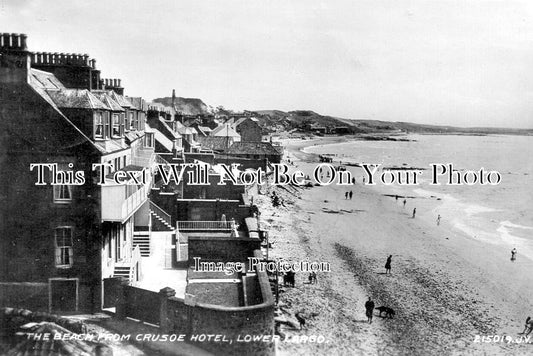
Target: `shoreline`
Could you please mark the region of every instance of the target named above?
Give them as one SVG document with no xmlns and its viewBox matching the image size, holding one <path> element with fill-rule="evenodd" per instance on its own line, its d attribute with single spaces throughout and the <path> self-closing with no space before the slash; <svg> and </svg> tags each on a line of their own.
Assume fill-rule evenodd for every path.
<svg viewBox="0 0 533 356">
<path fill-rule="evenodd" d="M 389 352 L 393 354 L 431 354 L 441 352 L 448 354 L 526 354 L 532 345 L 473 343 L 476 335 L 506 335 L 516 338 L 523 327 L 523 320 L 532 309 L 529 288 L 533 280 L 529 273 L 531 263 L 523 257 L 512 264 L 506 254 L 469 237 L 445 223 L 438 227 L 433 220 L 423 218 L 422 214 L 415 219 L 391 198 L 360 184 L 353 185 L 354 200 L 344 200 L 343 193 L 349 188 L 337 186 L 317 187 L 303 189 L 287 212 L 266 209 L 262 217 L 272 225 L 273 246 L 271 256 L 298 260 L 303 257 L 330 261 L 333 273 L 319 275 L 317 285 L 305 284 L 307 276 L 297 274 L 296 288 L 285 288 L 280 301 L 289 300 L 292 310 L 302 310 L 304 314 L 320 309 L 322 302 L 331 307 L 325 316 L 322 312 L 309 320 L 309 329 L 303 333 L 325 332 L 331 342 L 321 345 L 279 344 L 280 354 L 305 354 L 317 352 L 366 354 Z M 398 314 L 394 320 L 382 319 L 376 316 L 373 324 L 365 324 L 363 303 L 370 294 L 379 306 L 383 304 L 394 308 Z M 295 157 L 298 169 L 311 169 L 315 155 L 298 150 L 311 142 L 291 141 L 286 148 L 292 161 Z M 384 275 L 385 257 L 393 254 L 392 275 Z M 285 333 L 302 333 L 297 330 L 286 330 Z"/>
<path fill-rule="evenodd" d="M 394 185 L 386 186 L 377 184 L 371 188 L 384 194 L 404 196 L 407 188 L 417 199 L 438 200 L 435 204 L 423 204 L 425 209 L 432 210 L 434 222 L 438 215 L 442 215 L 444 221 L 450 222 L 455 228 L 475 240 L 481 240 L 489 244 L 497 245 L 501 248 L 509 250 L 517 248 L 521 256 L 533 262 L 533 242 L 529 238 L 533 229 L 533 226 L 525 225 L 521 218 L 515 214 L 511 216 L 511 210 L 504 210 L 482 201 L 469 201 L 457 196 L 458 191 L 442 191 L 439 186 L 434 189 L 430 186 L 398 186 Z M 320 147 L 326 147 L 330 145 L 351 144 L 349 140 L 338 142 L 327 142 L 317 145 L 300 147 L 301 151 L 309 155 L 318 155 L 312 152 L 308 152 L 307 148 Z M 349 167 L 355 176 L 363 175 L 363 170 Z M 333 159 L 349 165 L 348 161 L 342 156 L 337 156 Z M 468 215 L 467 221 L 463 218 Z"/>
</svg>

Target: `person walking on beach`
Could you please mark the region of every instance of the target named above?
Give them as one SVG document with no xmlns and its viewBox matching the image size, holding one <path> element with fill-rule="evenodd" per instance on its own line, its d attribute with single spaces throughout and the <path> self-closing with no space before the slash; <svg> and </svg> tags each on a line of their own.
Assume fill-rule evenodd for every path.
<svg viewBox="0 0 533 356">
<path fill-rule="evenodd" d="M 386 274 L 391 273 L 391 267 L 392 255 L 389 255 L 389 256 L 386 261 L 385 267 L 386 271 Z"/>
<path fill-rule="evenodd" d="M 439 226 L 440 225 L 441 215 L 439 214 L 437 218 L 437 226 Z"/>
<path fill-rule="evenodd" d="M 511 252 L 511 261 L 515 262 L 514 261 L 516 260 L 516 256 L 517 252 L 516 248 L 513 248 Z"/>
<path fill-rule="evenodd" d="M 349 199 L 348 198 L 349 193 L 347 192 L 345 192 L 345 199 Z"/>
<path fill-rule="evenodd" d="M 351 200 L 353 196 L 353 191 L 350 191 L 349 194 L 349 199 Z"/>
<path fill-rule="evenodd" d="M 403 203 L 403 207 L 404 209 L 406 204 L 406 200 L 404 197 Z"/>
<path fill-rule="evenodd" d="M 416 213 L 416 208 L 413 209 L 412 217 L 414 220 Z"/>
<path fill-rule="evenodd" d="M 371 297 L 369 297 L 367 302 L 365 304 L 365 308 L 366 312 L 365 313 L 368 319 L 368 323 L 372 323 L 373 313 L 373 309 L 374 311 L 375 304 L 371 299 Z"/>
</svg>

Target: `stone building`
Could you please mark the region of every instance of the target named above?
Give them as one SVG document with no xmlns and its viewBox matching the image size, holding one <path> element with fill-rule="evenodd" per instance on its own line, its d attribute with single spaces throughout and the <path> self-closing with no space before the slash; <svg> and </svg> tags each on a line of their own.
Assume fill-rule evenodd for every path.
<svg viewBox="0 0 533 356">
<path fill-rule="evenodd" d="M 0 37 L 0 186 L 0 250 L 2 254 L 0 266 L 1 299 L 36 309 L 63 310 L 99 310 L 104 304 L 104 286 L 106 278 L 121 275 L 133 283 L 140 278 L 138 269 L 139 249 L 135 247 L 133 238 L 135 229 L 149 224 L 147 217 L 139 216 L 140 208 L 148 202 L 151 175 L 147 174 L 145 184 L 126 185 L 113 183 L 112 176 L 117 172 L 131 180 L 150 168 L 154 160 L 153 136 L 145 133 L 145 112 L 120 95 L 120 82 L 113 79 L 110 91 L 94 64 L 86 55 L 54 53 L 30 53 L 27 48 L 25 35 L 2 33 Z M 92 169 L 95 164 L 106 165 L 104 169 Z M 40 168 L 35 163 L 47 164 Z"/>
<path fill-rule="evenodd" d="M 240 135 L 241 141 L 246 142 L 262 142 L 262 130 L 258 123 L 257 119 L 249 117 L 244 117 L 236 121 L 232 126 L 235 131 Z"/>
</svg>

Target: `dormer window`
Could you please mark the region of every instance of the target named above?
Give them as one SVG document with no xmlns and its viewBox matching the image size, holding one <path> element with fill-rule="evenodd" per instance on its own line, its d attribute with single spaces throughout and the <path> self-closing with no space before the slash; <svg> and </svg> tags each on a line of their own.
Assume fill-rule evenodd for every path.
<svg viewBox="0 0 533 356">
<path fill-rule="evenodd" d="M 134 114 L 131 110 L 128 114 L 129 116 L 130 130 L 134 130 L 135 129 Z"/>
<path fill-rule="evenodd" d="M 149 148 L 154 148 L 154 134 L 152 133 L 146 133 L 144 137 L 144 147 Z"/>
<path fill-rule="evenodd" d="M 103 116 L 101 112 L 97 112 L 96 114 L 95 112 L 95 138 L 104 138 L 104 125 Z"/>
<path fill-rule="evenodd" d="M 112 117 L 112 137 L 115 138 L 120 138 L 121 136 L 121 127 L 119 114 L 113 114 Z"/>
</svg>

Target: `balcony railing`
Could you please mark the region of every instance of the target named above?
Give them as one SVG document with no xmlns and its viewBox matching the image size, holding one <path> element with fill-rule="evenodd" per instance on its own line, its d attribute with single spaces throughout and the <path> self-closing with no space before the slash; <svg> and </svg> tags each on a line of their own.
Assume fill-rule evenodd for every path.
<svg viewBox="0 0 533 356">
<path fill-rule="evenodd" d="M 178 230 L 183 231 L 230 231 L 235 230 L 235 221 L 177 221 Z"/>
<path fill-rule="evenodd" d="M 101 186 L 102 194 L 101 202 L 102 206 L 101 212 L 103 221 L 124 222 L 147 201 L 148 194 L 152 183 L 151 174 L 148 174 L 148 180 L 145 185 L 136 186 L 132 186 L 112 184 L 106 184 Z"/>
</svg>

